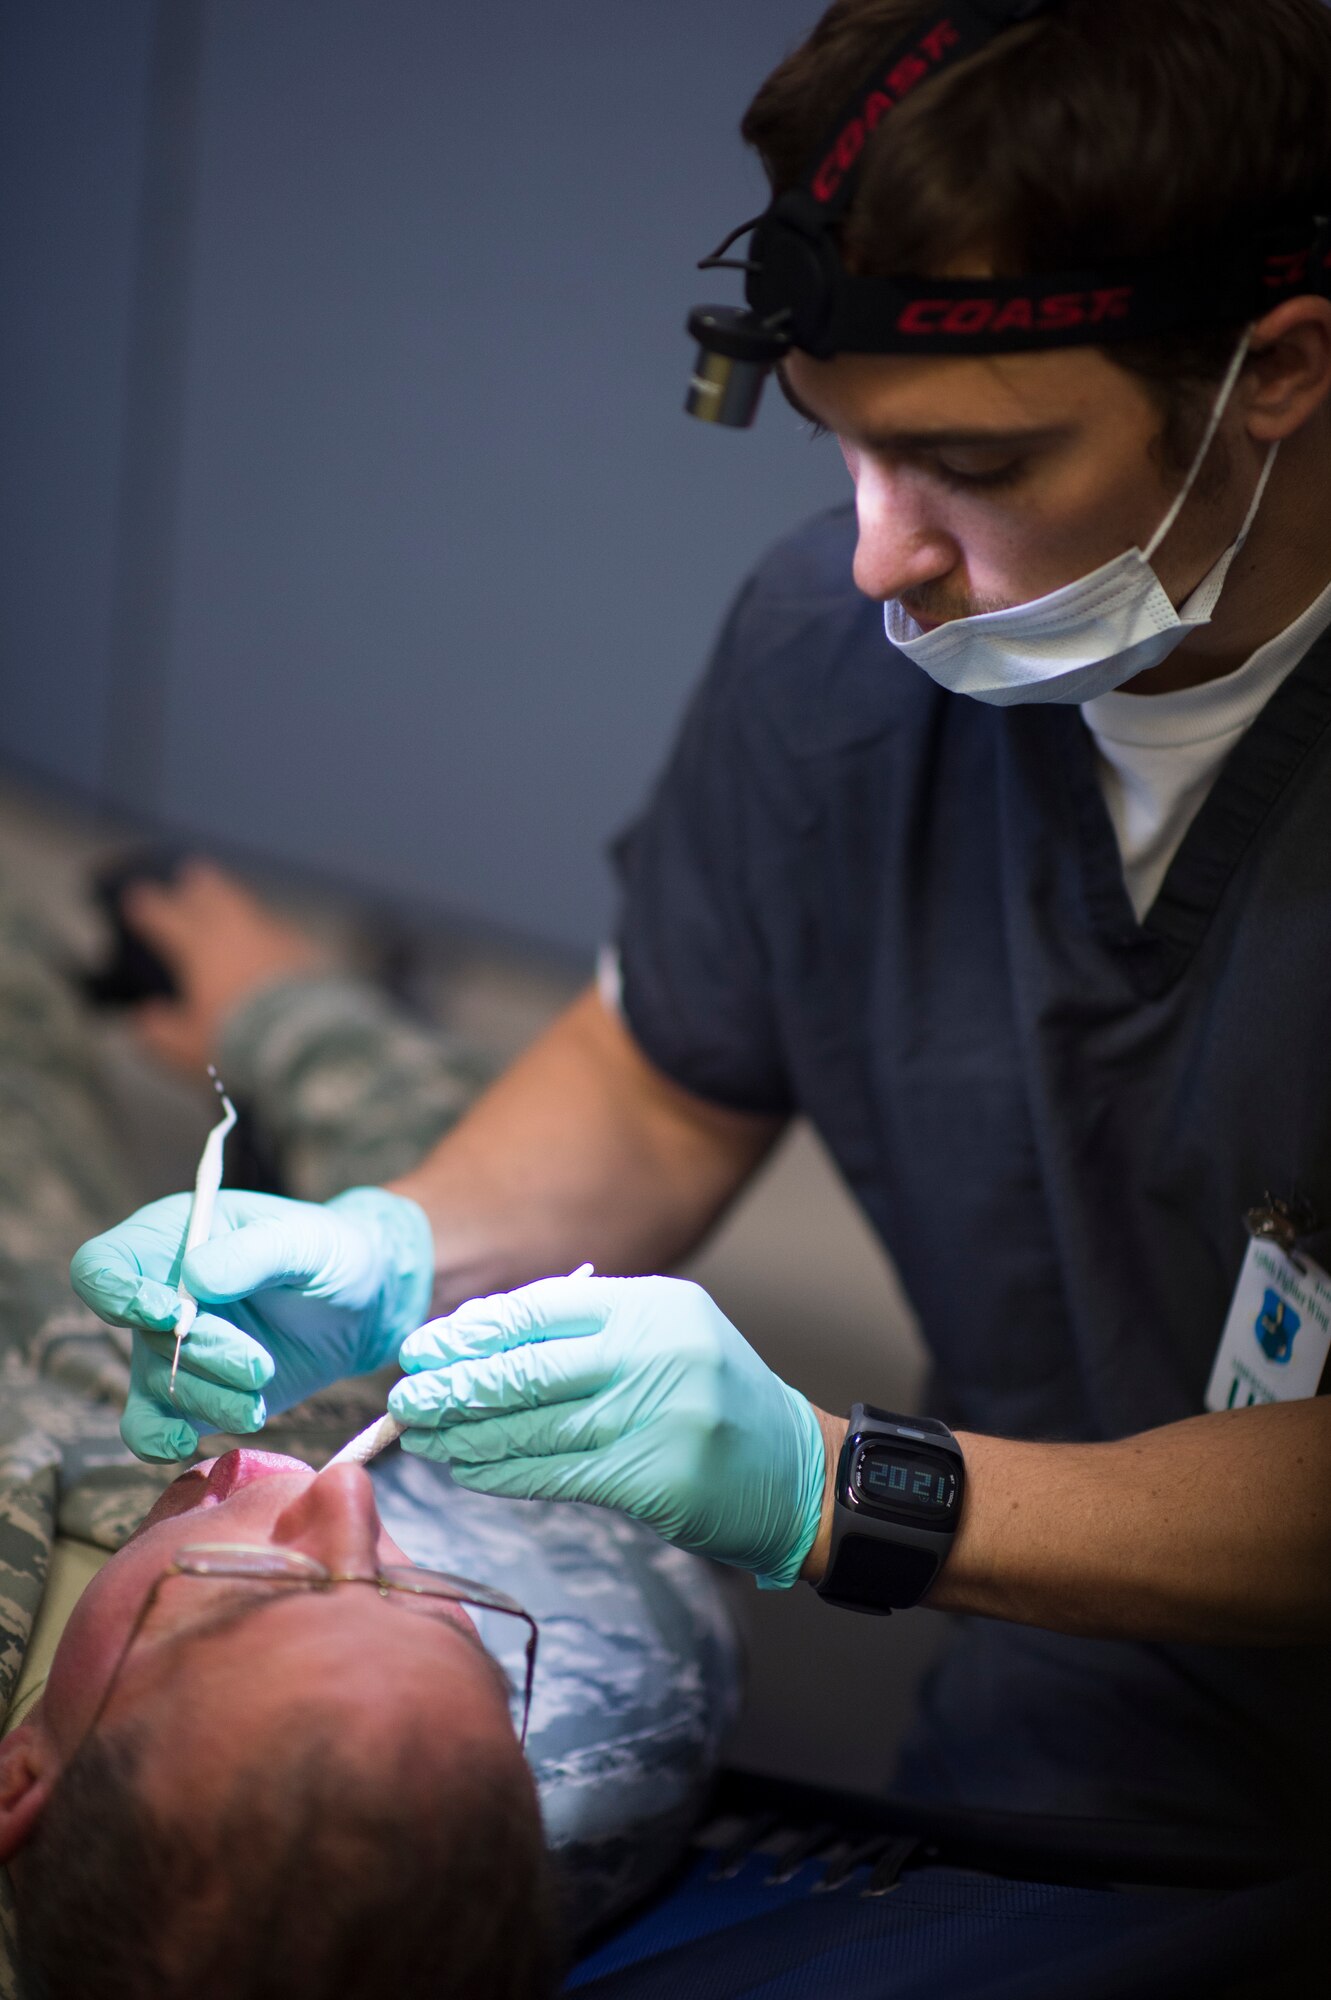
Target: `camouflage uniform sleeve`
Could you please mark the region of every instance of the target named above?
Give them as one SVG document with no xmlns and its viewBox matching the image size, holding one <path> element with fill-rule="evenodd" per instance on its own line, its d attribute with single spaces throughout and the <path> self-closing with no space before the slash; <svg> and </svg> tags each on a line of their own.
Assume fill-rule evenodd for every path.
<svg viewBox="0 0 1331 2000">
<path fill-rule="evenodd" d="M 19 1469 L 0 1468 L 0 1719 L 7 1713 L 23 1662 L 49 1568 L 56 1506 L 56 1468 L 50 1463 L 24 1478 Z M 14 1901 L 7 1870 L 0 1868 L 0 2000 L 21 2000 Z"/>
<path fill-rule="evenodd" d="M 495 1065 L 445 1033 L 413 1022 L 388 997 L 366 981 L 330 974 L 285 981 L 266 989 L 235 1011 L 223 1030 L 218 1065 L 232 1095 L 243 1102 L 278 1158 L 288 1193 L 321 1201 L 352 1185 L 384 1182 L 415 1165 L 495 1074 Z"/>
<path fill-rule="evenodd" d="M 6 1714 L 19 1675 L 46 1580 L 53 1541 L 56 1500 L 56 1472 L 53 1464 L 26 1478 L 10 1476 L 0 1470 L 0 1719 Z"/>
<path fill-rule="evenodd" d="M 6 1870 L 0 1868 L 0 2000 L 24 2000 L 19 1984 L 17 1928 L 12 1889 Z"/>
<path fill-rule="evenodd" d="M 95 1044 L 68 982 L 56 971 L 58 947 L 31 914 L 11 899 L 0 881 L 0 1358 L 27 1353 L 34 1329 L 70 1300 L 67 1262 L 81 1241 L 136 1206 L 140 1193 L 111 1114 Z"/>
</svg>

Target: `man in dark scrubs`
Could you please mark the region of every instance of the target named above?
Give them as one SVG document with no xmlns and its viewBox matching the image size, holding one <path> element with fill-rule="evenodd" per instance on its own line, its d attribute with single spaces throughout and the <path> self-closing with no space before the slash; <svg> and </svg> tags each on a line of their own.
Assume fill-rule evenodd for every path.
<svg viewBox="0 0 1331 2000">
<path fill-rule="evenodd" d="M 779 193 L 855 181 L 836 230 L 839 284 L 899 279 L 906 341 L 797 339 L 781 363 L 788 398 L 841 443 L 856 499 L 778 547 L 742 591 L 655 795 L 617 851 L 624 891 L 615 980 L 581 998 L 413 1175 L 342 1212 L 230 1196 L 186 1273 L 206 1312 L 173 1403 L 165 1392 L 184 1201 L 133 1218 L 79 1253 L 74 1280 L 90 1305 L 143 1330 L 126 1438 L 146 1457 L 184 1456 L 220 1415 L 257 1426 L 310 1380 L 397 1355 L 409 1378 L 392 1393 L 407 1449 L 450 1459 L 456 1480 L 487 1492 L 599 1500 L 781 1588 L 801 1577 L 863 1610 L 927 1602 L 965 1615 L 928 1686 L 898 1777 L 919 1798 L 1300 1837 L 1320 1820 L 1331 1770 L 1331 1402 L 1316 1397 L 1331 1303 L 1331 569 L 1331 15 L 1315 0 L 1055 0 L 958 56 L 952 19 L 913 0 L 842 0 L 759 94 L 745 124 Z M 698 1288 L 657 1277 L 544 1276 L 592 1259 L 599 1274 L 668 1270 L 714 1222 L 795 1114 L 810 1117 L 901 1269 L 935 1361 L 925 1425 L 857 1417 L 862 1444 L 841 1463 L 848 1424 L 779 1383 Z M 887 55 L 856 123 L 834 121 Z M 1169 300 L 1143 335 L 1139 297 Z"/>
</svg>

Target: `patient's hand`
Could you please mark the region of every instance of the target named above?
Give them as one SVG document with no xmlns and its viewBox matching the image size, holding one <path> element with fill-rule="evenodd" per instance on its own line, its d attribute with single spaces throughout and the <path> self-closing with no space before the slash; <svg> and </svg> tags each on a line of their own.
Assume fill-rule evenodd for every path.
<svg viewBox="0 0 1331 2000">
<path fill-rule="evenodd" d="M 178 983 L 180 998 L 148 1000 L 134 1010 L 135 1029 L 147 1048 L 166 1063 L 195 1075 L 215 1057 L 220 1028 L 228 1013 L 261 989 L 280 980 L 322 969 L 327 962 L 318 945 L 297 927 L 275 916 L 243 885 L 206 860 L 185 861 L 170 883 L 140 882 L 124 893 L 123 906 L 127 922 L 159 953 Z"/>
</svg>

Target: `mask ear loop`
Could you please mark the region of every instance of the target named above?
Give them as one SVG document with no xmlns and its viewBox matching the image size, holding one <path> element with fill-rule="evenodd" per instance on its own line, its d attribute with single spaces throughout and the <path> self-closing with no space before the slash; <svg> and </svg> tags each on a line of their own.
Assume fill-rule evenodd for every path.
<svg viewBox="0 0 1331 2000">
<path fill-rule="evenodd" d="M 1275 439 L 1269 446 L 1252 500 L 1238 535 L 1210 574 L 1180 608 L 1180 615 L 1189 622 L 1210 619 L 1218 603 L 1234 561 L 1243 547 L 1259 510 L 1279 451 L 1280 441 Z"/>
<path fill-rule="evenodd" d="M 1250 507 L 1234 546 L 1233 552 L 1236 556 L 1245 543 L 1261 504 L 1279 452 L 1281 440 L 1275 439 L 1269 445 L 1265 460 Z"/>
<path fill-rule="evenodd" d="M 1192 490 L 1216 435 L 1249 352 L 1254 329 L 1251 323 L 1245 330 L 1225 376 L 1200 445 L 1183 486 L 1158 529 L 1143 553 L 1148 564 L 1175 524 Z M 1258 496 L 1260 500 L 1275 455 L 1270 453 Z"/>
</svg>

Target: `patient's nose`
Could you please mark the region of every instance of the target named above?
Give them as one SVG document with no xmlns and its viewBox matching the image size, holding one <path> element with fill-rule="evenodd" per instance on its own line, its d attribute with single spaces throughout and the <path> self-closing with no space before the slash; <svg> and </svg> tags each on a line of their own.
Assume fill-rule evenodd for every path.
<svg viewBox="0 0 1331 2000">
<path fill-rule="evenodd" d="M 371 1478 L 361 1465 L 332 1466 L 312 1480 L 272 1523 L 272 1540 L 312 1557 L 337 1574 L 371 1574 L 377 1567 L 377 1552 L 381 1529 Z"/>
</svg>

